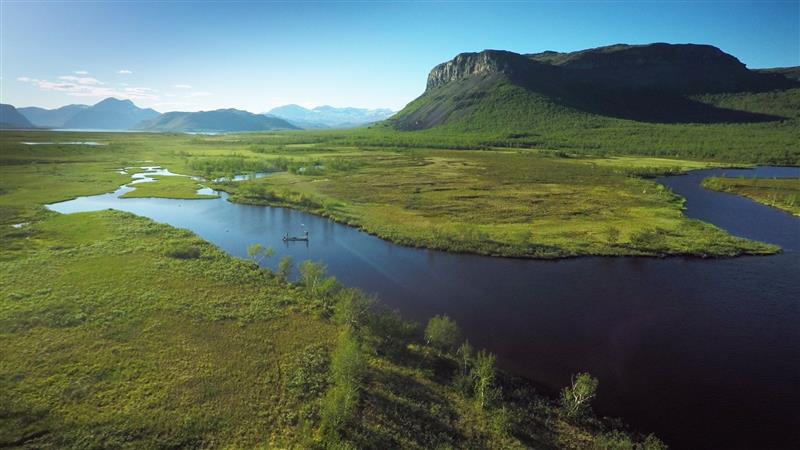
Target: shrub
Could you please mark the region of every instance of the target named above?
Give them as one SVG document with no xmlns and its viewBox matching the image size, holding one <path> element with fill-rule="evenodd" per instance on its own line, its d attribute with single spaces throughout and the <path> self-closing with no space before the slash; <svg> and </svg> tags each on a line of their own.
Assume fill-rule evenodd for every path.
<svg viewBox="0 0 800 450">
<path fill-rule="evenodd" d="M 359 343 L 351 329 L 346 329 L 339 336 L 331 361 L 331 377 L 333 385 L 329 390 L 324 400 L 322 408 L 322 429 L 329 437 L 338 435 L 339 431 L 351 420 L 356 409 L 363 380 L 366 370 L 366 362 Z"/>
<path fill-rule="evenodd" d="M 337 281 L 334 277 L 327 277 L 326 272 L 326 268 L 324 265 L 315 263 L 309 260 L 301 262 L 298 268 L 300 275 L 299 282 L 311 298 L 319 301 L 322 303 L 325 315 L 329 313 L 332 306 L 332 297 L 340 287 Z"/>
<path fill-rule="evenodd" d="M 473 371 L 473 377 L 475 381 L 475 395 L 478 406 L 482 409 L 487 408 L 493 401 L 499 397 L 499 393 L 495 385 L 496 373 L 495 365 L 496 361 L 496 357 L 492 354 L 482 350 L 476 355 Z"/>
<path fill-rule="evenodd" d="M 171 243 L 165 250 L 165 255 L 169 257 L 180 259 L 198 259 L 201 255 L 201 250 L 199 247 L 186 243 Z"/>
<path fill-rule="evenodd" d="M 410 321 L 404 320 L 398 311 L 390 311 L 384 310 L 374 311 L 369 316 L 365 334 L 365 338 L 375 351 L 379 352 L 385 355 L 396 356 L 401 355 L 407 348 L 407 343 L 416 335 L 418 325 Z"/>
<path fill-rule="evenodd" d="M 458 349 L 456 353 L 459 364 L 461 371 L 460 375 L 468 375 L 470 371 L 472 365 L 473 355 L 473 349 L 469 342 L 465 340 Z"/>
<path fill-rule="evenodd" d="M 354 330 L 359 330 L 367 323 L 370 310 L 375 302 L 372 298 L 368 297 L 359 290 L 350 288 L 341 290 L 336 294 L 334 312 L 335 321 L 340 324 L 349 327 Z"/>
<path fill-rule="evenodd" d="M 437 315 L 429 320 L 425 330 L 425 339 L 427 344 L 432 346 L 438 350 L 444 352 L 454 351 L 462 339 L 461 331 L 455 322 L 446 315 L 439 316 Z"/>
<path fill-rule="evenodd" d="M 295 363 L 295 367 L 291 376 L 288 381 L 288 386 L 297 398 L 304 399 L 318 397 L 323 393 L 328 383 L 328 370 L 330 363 L 328 352 L 324 345 L 313 345 L 307 346 L 298 357 Z"/>
<path fill-rule="evenodd" d="M 247 252 L 248 256 L 255 265 L 260 265 L 263 260 L 270 258 L 274 255 L 274 251 L 272 247 L 265 247 L 261 244 L 256 243 L 251 245 L 247 247 Z"/>
<path fill-rule="evenodd" d="M 595 398 L 598 385 L 598 380 L 587 373 L 580 373 L 573 377 L 571 385 L 563 389 L 561 395 L 561 403 L 562 411 L 567 418 L 579 418 L 587 414 L 590 409 L 590 402 Z"/>
<path fill-rule="evenodd" d="M 277 274 L 279 278 L 285 282 L 287 282 L 291 276 L 292 271 L 294 266 L 294 262 L 292 256 L 286 255 L 280 259 L 277 270 Z"/>
<path fill-rule="evenodd" d="M 668 450 L 668 446 L 662 441 L 654 435 L 650 433 L 645 439 L 640 446 L 642 450 Z"/>
</svg>

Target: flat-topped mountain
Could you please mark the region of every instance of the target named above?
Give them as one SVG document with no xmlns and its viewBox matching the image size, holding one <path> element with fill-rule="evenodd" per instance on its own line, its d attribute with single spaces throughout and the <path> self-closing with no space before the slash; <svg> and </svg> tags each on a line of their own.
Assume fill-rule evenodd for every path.
<svg viewBox="0 0 800 450">
<path fill-rule="evenodd" d="M 538 111 L 548 115 L 565 108 L 571 111 L 649 122 L 750 122 L 778 120 L 782 117 L 719 108 L 701 102 L 693 97 L 706 94 L 783 90 L 800 86 L 797 81 L 779 72 L 750 70 L 735 57 L 709 45 L 659 43 L 647 45 L 616 45 L 568 53 L 546 52 L 526 55 L 502 50 L 487 50 L 477 53 L 462 53 L 450 61 L 437 65 L 429 74 L 425 93 L 388 121 L 397 128 L 408 130 L 428 128 L 456 121 L 481 123 L 489 115 L 502 114 L 513 122 Z"/>
<path fill-rule="evenodd" d="M 761 69 L 757 69 L 754 71 L 761 73 L 766 73 L 779 74 L 796 81 L 800 81 L 800 66 L 794 66 L 792 67 L 784 67 Z"/>
<path fill-rule="evenodd" d="M 573 80 L 589 79 L 593 83 L 623 89 L 655 89 L 686 94 L 753 91 L 787 88 L 794 85 L 783 77 L 751 71 L 735 57 L 709 45 L 656 43 L 647 45 L 630 45 L 620 44 L 568 53 L 548 52 L 525 55 L 532 60 L 568 69 L 565 73 Z"/>
<path fill-rule="evenodd" d="M 21 114 L 18 111 L 15 107 L 9 104 L 0 104 L 0 129 L 22 129 L 35 128 L 35 126 L 26 118 Z"/>
<path fill-rule="evenodd" d="M 37 107 L 27 107 L 17 108 L 18 111 L 37 127 L 52 128 L 64 128 L 65 124 L 77 114 L 89 108 L 89 105 L 77 104 L 73 104 L 53 109 L 48 109 Z"/>
<path fill-rule="evenodd" d="M 309 129 L 332 128 L 350 128 L 384 120 L 391 116 L 395 112 L 389 109 L 372 109 L 348 107 L 339 108 L 325 105 L 310 109 L 294 104 L 290 104 L 271 109 L 265 115 L 278 117 L 286 120 L 299 127 Z"/>
<path fill-rule="evenodd" d="M 139 130 L 152 131 L 210 132 L 264 131 L 269 130 L 289 130 L 298 128 L 285 120 L 275 117 L 266 116 L 235 109 L 218 109 L 220 110 L 193 112 L 170 112 L 140 123 L 135 128 Z"/>
<path fill-rule="evenodd" d="M 152 109 L 145 109 L 137 107 L 131 100 L 121 100 L 114 98 L 107 98 L 90 107 L 83 109 L 64 122 L 63 128 L 82 129 L 127 130 L 142 121 L 156 117 L 159 113 Z"/>
</svg>

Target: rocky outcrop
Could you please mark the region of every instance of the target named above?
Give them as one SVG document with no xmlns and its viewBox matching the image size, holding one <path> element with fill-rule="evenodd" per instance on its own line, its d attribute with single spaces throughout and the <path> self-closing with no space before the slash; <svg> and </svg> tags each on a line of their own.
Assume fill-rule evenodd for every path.
<svg viewBox="0 0 800 450">
<path fill-rule="evenodd" d="M 528 66 L 531 61 L 519 54 L 507 51 L 486 50 L 478 53 L 463 53 L 458 55 L 452 60 L 438 65 L 432 69 L 428 76 L 427 85 L 428 90 L 441 86 L 450 82 L 476 76 L 488 75 L 501 72 L 510 76 Z"/>
<path fill-rule="evenodd" d="M 429 73 L 426 91 L 387 122 L 399 130 L 418 130 L 453 123 L 465 128 L 508 128 L 513 121 L 518 130 L 528 131 L 530 126 L 526 121 L 541 117 L 554 117 L 578 112 L 636 121 L 658 123 L 744 123 L 785 120 L 780 116 L 717 107 L 697 99 L 696 94 L 779 90 L 800 87 L 800 83 L 787 77 L 795 72 L 791 67 L 778 71 L 751 71 L 739 60 L 715 47 L 707 45 L 657 43 L 646 45 L 631 45 L 621 44 L 569 53 L 549 52 L 524 55 L 506 51 L 488 50 L 477 53 L 462 53 L 450 61 L 438 65 Z"/>
<path fill-rule="evenodd" d="M 521 85 L 548 83 L 591 85 L 604 88 L 631 90 L 645 89 L 682 94 L 687 94 L 785 89 L 796 86 L 797 82 L 777 73 L 761 73 L 750 70 L 735 57 L 711 45 L 654 43 L 647 45 L 632 45 L 620 44 L 568 53 L 550 52 L 522 55 L 506 51 L 488 50 L 478 53 L 461 53 L 452 60 L 436 66 L 428 75 L 427 90 L 439 87 L 450 82 L 471 77 L 501 73 Z"/>
</svg>

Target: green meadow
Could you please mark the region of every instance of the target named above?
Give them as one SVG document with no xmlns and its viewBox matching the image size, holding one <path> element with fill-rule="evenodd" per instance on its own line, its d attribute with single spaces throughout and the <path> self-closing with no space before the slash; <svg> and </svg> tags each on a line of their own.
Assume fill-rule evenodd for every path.
<svg viewBox="0 0 800 450">
<path fill-rule="evenodd" d="M 494 368 L 492 357 L 426 345 L 419 337 L 419 328 L 326 276 L 322 267 L 286 261 L 277 274 L 229 256 L 190 233 L 115 211 L 61 215 L 45 210 L 42 204 L 112 191 L 131 179 L 119 169 L 158 165 L 176 173 L 214 179 L 244 173 L 274 172 L 269 176 L 249 181 L 213 183 L 237 202 L 288 206 L 320 214 L 401 244 L 494 255 L 550 258 L 585 255 L 726 255 L 775 253 L 776 247 L 734 237 L 715 227 L 682 216 L 682 200 L 652 180 L 654 176 L 733 163 L 704 159 L 608 155 L 571 149 L 531 146 L 498 147 L 468 136 L 455 143 L 444 132 L 425 141 L 425 135 L 366 129 L 343 132 L 294 132 L 204 136 L 134 133 L 71 133 L 3 131 L 0 142 L 0 445 L 28 448 L 583 448 L 664 449 L 659 440 L 624 431 L 612 423 L 595 418 L 588 409 L 558 403 L 555 396 Z M 187 177 L 157 177 L 154 183 L 138 183 L 128 196 L 196 199 L 202 183 Z M 23 145 L 28 141 L 54 142 L 88 140 L 106 145 Z M 296 282 L 289 282 L 288 274 L 301 274 Z"/>
<path fill-rule="evenodd" d="M 800 179 L 758 179 L 715 177 L 709 177 L 704 180 L 702 184 L 704 188 L 745 196 L 761 203 L 787 211 L 795 215 L 800 215 Z"/>
<path fill-rule="evenodd" d="M 745 253 L 771 253 L 775 247 L 736 238 L 710 225 L 683 217 L 682 199 L 646 177 L 711 166 L 716 164 L 642 157 L 604 158 L 560 156 L 533 150 L 456 151 L 418 149 L 407 151 L 372 150 L 346 157 L 350 164 L 329 164 L 337 154 L 308 156 L 306 172 L 288 171 L 247 183 L 228 183 L 217 187 L 231 193 L 233 201 L 256 204 L 286 205 L 330 217 L 396 243 L 444 250 L 494 255 L 548 258 L 587 255 L 660 255 L 677 254 L 729 256 Z"/>
<path fill-rule="evenodd" d="M 178 176 L 162 176 L 154 175 L 149 178 L 153 178 L 154 182 L 147 182 L 137 183 L 131 186 L 136 188 L 134 190 L 124 193 L 120 198 L 164 198 L 187 199 L 199 199 L 216 198 L 219 196 L 212 194 L 198 194 L 197 191 L 205 186 L 188 177 Z"/>
<path fill-rule="evenodd" d="M 400 244 L 454 251 L 495 255 L 549 258 L 588 255 L 660 255 L 683 254 L 707 256 L 772 253 L 778 249 L 772 246 L 736 238 L 710 225 L 683 217 L 682 200 L 649 178 L 653 176 L 721 165 L 717 162 L 634 156 L 599 156 L 542 149 L 453 150 L 400 147 L 394 148 L 346 145 L 329 133 L 284 133 L 201 136 L 142 134 L 91 134 L 76 136 L 108 144 L 103 146 L 47 145 L 25 146 L 20 141 L 55 140 L 51 132 L 7 133 L 3 133 L 3 157 L 0 209 L 4 223 L 27 222 L 39 204 L 94 192 L 111 191 L 127 180 L 114 169 L 158 164 L 176 173 L 212 179 L 246 173 L 275 172 L 271 176 L 244 182 L 217 183 L 213 187 L 230 192 L 232 201 L 255 204 L 285 205 L 323 215 Z M 126 196 L 196 198 L 199 183 L 187 177 L 161 177 L 157 183 L 142 183 Z M 350 135 L 372 134 L 372 130 L 355 130 Z"/>
<path fill-rule="evenodd" d="M 231 258 L 195 235 L 125 213 L 106 211 L 68 215 L 40 212 L 34 222 L 4 235 L 4 245 L 15 241 L 14 252 L 3 251 L 0 276 L 0 445 L 23 448 L 479 448 L 665 448 L 656 438 L 631 435 L 589 415 L 569 417 L 552 397 L 536 391 L 532 385 L 490 367 L 491 398 L 474 394 L 471 378 L 460 376 L 474 364 L 474 353 L 456 355 L 426 346 L 417 341 L 415 327 L 393 313 L 369 308 L 370 300 L 326 277 L 319 267 L 303 263 L 301 280 L 294 284 L 249 262 Z"/>
</svg>

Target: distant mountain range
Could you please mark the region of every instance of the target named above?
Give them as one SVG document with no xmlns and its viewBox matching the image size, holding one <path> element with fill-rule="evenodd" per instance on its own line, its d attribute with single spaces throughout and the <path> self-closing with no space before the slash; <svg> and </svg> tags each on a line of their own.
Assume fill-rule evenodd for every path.
<svg viewBox="0 0 800 450">
<path fill-rule="evenodd" d="M 80 112 L 90 108 L 90 105 L 76 104 L 71 104 L 55 109 L 50 110 L 37 107 L 28 107 L 18 108 L 18 111 L 30 121 L 34 125 L 38 127 L 51 128 L 65 128 L 67 122 Z"/>
<path fill-rule="evenodd" d="M 94 105 L 69 105 L 50 110 L 37 107 L 24 107 L 15 110 L 30 123 L 30 127 L 47 128 L 58 128 L 100 130 L 127 130 L 132 128 L 137 124 L 145 120 L 151 119 L 159 115 L 157 111 L 150 109 L 139 108 L 130 100 L 121 100 L 114 98 L 107 98 Z"/>
<path fill-rule="evenodd" d="M 78 110 L 64 122 L 63 128 L 78 129 L 126 130 L 133 127 L 140 122 L 156 117 L 160 114 L 152 109 L 145 109 L 137 107 L 131 100 L 121 100 L 114 98 L 107 98 L 92 106 Z"/>
<path fill-rule="evenodd" d="M 307 129 L 338 128 L 354 127 L 383 120 L 394 113 L 388 109 L 337 108 L 326 106 L 308 109 L 295 105 L 288 105 L 274 109 L 264 114 L 256 114 L 234 109 L 223 109 L 212 111 L 188 112 L 169 112 L 161 115 L 156 110 L 139 108 L 132 101 L 107 98 L 94 105 L 73 104 L 50 110 L 37 107 L 26 107 L 15 109 L 10 105 L 4 105 L 3 128 L 56 128 L 112 130 L 173 131 L 204 132 L 226 132 Z"/>
<path fill-rule="evenodd" d="M 343 128 L 350 128 L 381 121 L 390 117 L 395 112 L 389 109 L 368 109 L 347 107 L 339 108 L 328 106 L 320 106 L 312 109 L 308 109 L 295 104 L 291 104 L 274 108 L 263 114 L 284 119 L 301 128 L 308 129 Z"/>
<path fill-rule="evenodd" d="M 549 51 L 530 55 L 497 50 L 458 54 L 453 60 L 437 65 L 429 73 L 425 92 L 396 114 L 387 109 L 335 108 L 327 105 L 309 109 L 296 105 L 284 105 L 261 115 L 233 109 L 211 111 L 159 113 L 151 109 L 140 109 L 129 100 L 106 99 L 92 106 L 70 105 L 53 110 L 31 107 L 16 109 L 10 105 L 2 105 L 0 128 L 53 128 L 220 132 L 336 128 L 354 127 L 382 121 L 385 126 L 404 131 L 446 127 L 453 131 L 480 131 L 523 136 L 535 134 L 538 127 L 587 123 L 587 118 L 612 118 L 655 123 L 740 123 L 784 120 L 787 113 L 776 114 L 771 111 L 789 111 L 800 89 L 800 67 L 750 70 L 735 57 L 709 45 L 656 43 L 645 45 L 621 44 L 567 53 Z M 745 111 L 718 106 L 707 100 L 708 95 L 780 91 L 785 106 L 782 110 L 770 107 Z"/>
<path fill-rule="evenodd" d="M 202 132 L 230 132 L 276 130 L 290 130 L 299 128 L 280 118 L 267 116 L 234 109 L 219 109 L 221 110 L 194 112 L 171 112 L 160 115 L 150 120 L 144 121 L 136 125 L 135 129 L 150 131 Z"/>
<path fill-rule="evenodd" d="M 426 91 L 389 120 L 388 124 L 399 130 L 417 130 L 443 126 L 461 130 L 508 131 L 526 133 L 539 126 L 586 120 L 586 114 L 657 123 L 755 122 L 781 120 L 778 116 L 721 108 L 701 101 L 698 97 L 707 94 L 784 90 L 800 86 L 796 78 L 797 68 L 750 70 L 736 58 L 714 47 L 706 45 L 657 43 L 646 45 L 616 45 L 568 53 L 549 52 L 524 54 L 495 50 L 459 54 L 452 60 L 434 67 L 428 77 Z"/>
<path fill-rule="evenodd" d="M 0 129 L 27 129 L 34 128 L 36 127 L 13 106 L 8 104 L 0 104 Z"/>
</svg>

